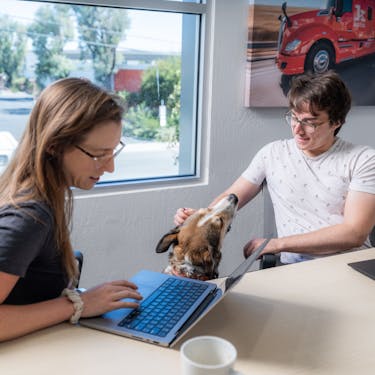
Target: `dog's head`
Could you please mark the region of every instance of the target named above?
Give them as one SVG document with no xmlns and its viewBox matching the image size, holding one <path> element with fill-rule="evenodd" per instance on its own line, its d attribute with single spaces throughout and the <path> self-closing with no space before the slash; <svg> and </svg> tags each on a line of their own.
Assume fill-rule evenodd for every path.
<svg viewBox="0 0 375 375">
<path fill-rule="evenodd" d="M 157 253 L 166 252 L 171 245 L 174 245 L 169 255 L 169 265 L 164 272 L 181 276 L 205 280 L 218 277 L 218 268 L 221 258 L 221 248 L 225 235 L 229 230 L 238 205 L 238 199 L 236 195 L 230 194 L 217 203 L 214 207 L 208 208 L 202 208 L 198 210 L 192 215 L 181 225 L 173 229 L 162 237 L 156 248 Z"/>
</svg>

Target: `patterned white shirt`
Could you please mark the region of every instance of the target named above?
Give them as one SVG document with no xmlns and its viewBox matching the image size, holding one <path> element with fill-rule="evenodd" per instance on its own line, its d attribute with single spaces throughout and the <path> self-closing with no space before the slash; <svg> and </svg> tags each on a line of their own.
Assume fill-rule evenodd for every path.
<svg viewBox="0 0 375 375">
<path fill-rule="evenodd" d="M 337 137 L 335 142 L 329 150 L 316 157 L 308 157 L 297 147 L 294 139 L 275 141 L 263 147 L 256 155 L 242 176 L 253 184 L 260 185 L 266 181 L 274 208 L 277 231 L 279 237 L 305 233 L 343 222 L 345 200 L 349 190 L 358 191 L 375 194 L 375 150 L 368 146 L 354 145 Z M 281 263 L 291 263 L 311 259 L 317 256 L 284 252 L 281 255 Z M 363 247 L 371 247 L 368 239 Z"/>
</svg>

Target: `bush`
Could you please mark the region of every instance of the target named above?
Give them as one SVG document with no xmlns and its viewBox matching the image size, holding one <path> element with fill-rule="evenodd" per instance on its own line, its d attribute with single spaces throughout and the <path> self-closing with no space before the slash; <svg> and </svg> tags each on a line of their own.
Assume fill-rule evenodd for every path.
<svg viewBox="0 0 375 375">
<path fill-rule="evenodd" d="M 140 104 L 129 109 L 124 118 L 124 134 L 127 136 L 135 137 L 135 138 L 147 140 L 155 140 L 158 133 L 159 127 L 159 119 L 152 116 L 151 111 L 146 107 L 144 103 Z"/>
<path fill-rule="evenodd" d="M 28 78 L 22 77 L 18 77 L 13 80 L 12 87 L 11 89 L 14 91 L 19 92 L 19 91 L 28 93 L 29 94 L 33 94 L 34 89 L 34 85 Z"/>
</svg>

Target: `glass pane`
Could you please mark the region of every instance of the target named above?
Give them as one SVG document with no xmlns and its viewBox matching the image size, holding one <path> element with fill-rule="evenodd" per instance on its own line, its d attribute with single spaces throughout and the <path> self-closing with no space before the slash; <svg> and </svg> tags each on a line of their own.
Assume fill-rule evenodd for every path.
<svg viewBox="0 0 375 375">
<path fill-rule="evenodd" d="M 35 99 L 42 89 L 55 80 L 70 76 L 86 77 L 102 86 L 115 91 L 128 101 L 128 109 L 123 121 L 123 132 L 127 145 L 125 149 L 116 160 L 116 172 L 103 176 L 101 182 L 185 176 L 196 174 L 196 127 L 198 50 L 200 15 L 140 10 L 13 0 L 2 0 L 0 19 L 2 26 L 0 30 L 0 173 L 7 164 L 22 133 Z"/>
</svg>

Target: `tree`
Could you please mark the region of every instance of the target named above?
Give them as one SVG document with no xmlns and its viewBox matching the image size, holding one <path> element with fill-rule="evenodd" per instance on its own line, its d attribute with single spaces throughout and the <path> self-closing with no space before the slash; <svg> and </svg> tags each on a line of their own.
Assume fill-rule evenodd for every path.
<svg viewBox="0 0 375 375">
<path fill-rule="evenodd" d="M 180 96 L 175 94 L 176 89 L 180 87 L 181 70 L 180 69 L 181 63 L 179 57 L 172 57 L 157 61 L 156 64 L 145 72 L 142 81 L 141 90 L 138 99 L 139 102 L 144 102 L 147 107 L 151 109 L 156 116 L 158 114 L 158 110 L 162 100 L 168 105 L 170 110 L 175 107 L 176 101 L 179 102 Z M 174 92 L 174 100 L 170 97 Z"/>
<path fill-rule="evenodd" d="M 181 79 L 181 61 L 179 57 L 171 57 L 166 59 L 157 61 L 155 65 L 144 72 L 142 80 L 141 89 L 139 93 L 121 93 L 130 108 L 125 117 L 125 129 L 130 135 L 143 138 L 152 139 L 158 138 L 163 141 L 176 142 L 179 137 L 180 111 Z M 159 106 L 163 100 L 167 108 L 167 125 L 164 129 L 159 127 Z"/>
<path fill-rule="evenodd" d="M 11 20 L 7 17 L 1 15 L 0 20 L 1 27 L 0 30 L 0 74 L 4 76 L 6 87 L 12 87 L 14 79 L 16 79 L 21 73 L 21 69 L 24 65 L 26 50 L 26 33 L 23 25 Z"/>
<path fill-rule="evenodd" d="M 96 7 L 72 6 L 77 18 L 80 46 L 84 57 L 89 56 L 93 65 L 95 80 L 108 89 L 112 89 L 112 77 L 116 64 L 116 53 L 119 42 L 125 37 L 125 30 L 129 27 L 130 23 L 126 10 L 120 9 L 117 10 L 103 7 Z"/>
<path fill-rule="evenodd" d="M 35 71 L 37 84 L 40 88 L 44 88 L 49 81 L 67 77 L 71 70 L 72 64 L 66 56 L 64 56 L 63 50 L 65 45 L 68 41 L 73 39 L 73 24 L 69 12 L 69 6 L 59 4 L 57 5 L 49 5 L 41 6 L 36 12 L 34 22 L 28 27 L 28 34 L 32 41 L 34 52 L 37 56 L 38 60 Z"/>
</svg>

